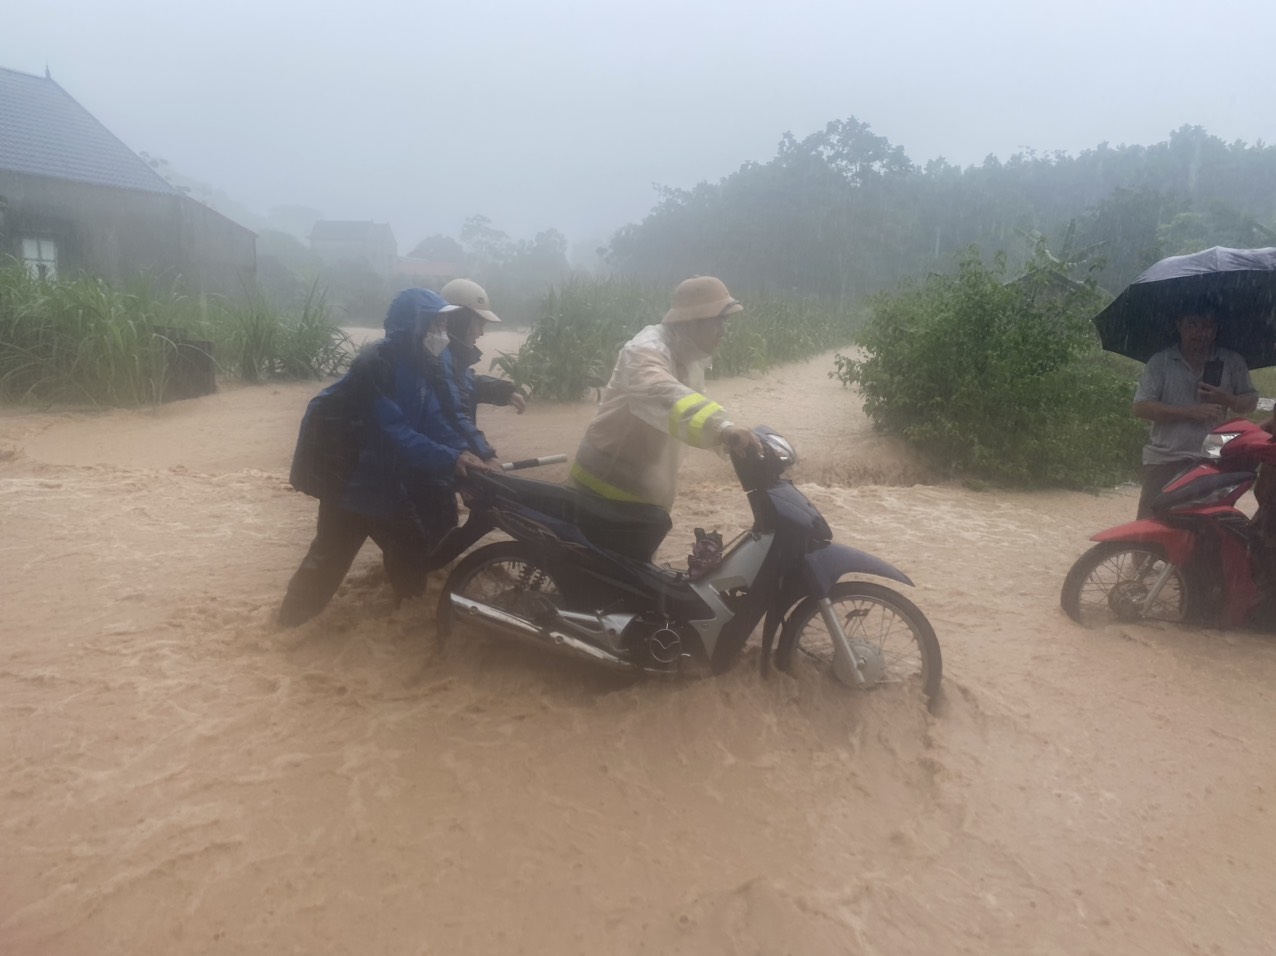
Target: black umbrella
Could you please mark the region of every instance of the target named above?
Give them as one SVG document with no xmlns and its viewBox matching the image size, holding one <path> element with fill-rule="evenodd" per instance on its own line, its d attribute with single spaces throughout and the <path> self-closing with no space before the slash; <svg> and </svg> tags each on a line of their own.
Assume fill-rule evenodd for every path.
<svg viewBox="0 0 1276 956">
<path fill-rule="evenodd" d="M 1175 322 L 1184 312 L 1208 310 L 1217 316 L 1219 324 L 1218 344 L 1241 354 L 1251 369 L 1276 365 L 1276 248 L 1243 250 L 1217 246 L 1200 252 L 1163 259 L 1146 270 L 1094 319 L 1104 349 L 1145 362 L 1155 353 L 1175 341 Z"/>
</svg>

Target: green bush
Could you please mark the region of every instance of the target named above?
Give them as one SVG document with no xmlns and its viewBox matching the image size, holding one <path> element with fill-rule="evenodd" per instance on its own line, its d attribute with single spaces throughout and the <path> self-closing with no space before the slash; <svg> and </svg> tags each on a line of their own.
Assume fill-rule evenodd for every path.
<svg viewBox="0 0 1276 956">
<path fill-rule="evenodd" d="M 302 379 L 319 377 L 340 372 L 348 363 L 351 353 L 349 337 L 331 321 L 324 293 L 313 284 L 297 315 L 288 315 L 270 303 L 266 297 L 254 290 L 241 302 L 221 306 L 213 315 L 206 328 L 220 355 L 226 356 L 223 369 L 251 383 L 272 379 Z"/>
<path fill-rule="evenodd" d="M 779 297 L 763 294 L 751 294 L 745 297 L 746 310 L 739 319 L 728 322 L 726 335 L 714 356 L 711 376 L 727 377 L 765 370 L 774 366 L 803 360 L 826 350 L 846 343 L 852 339 L 859 324 L 859 314 L 831 302 L 814 297 Z"/>
<path fill-rule="evenodd" d="M 1135 364 L 1100 352 L 1091 319 L 1103 302 L 1094 282 L 1074 282 L 1059 273 L 1057 263 L 1040 247 L 1025 279 L 1006 283 L 1004 259 L 986 267 L 974 250 L 962 260 L 957 275 L 932 275 L 924 282 L 875 300 L 874 316 L 858 341 L 864 358 L 837 357 L 834 375 L 847 384 L 859 384 L 866 412 L 880 429 L 902 436 L 934 460 L 965 474 L 1016 484 L 1091 487 L 1128 478 L 1136 471 L 1147 428 L 1130 415 Z"/>
<path fill-rule="evenodd" d="M 212 300 L 202 303 L 175 292 L 155 292 L 141 279 L 122 287 L 88 276 L 50 280 L 32 277 L 19 262 L 0 262 L 0 400 L 26 402 L 85 402 L 102 405 L 135 405 L 161 401 L 177 338 L 211 341 L 222 372 L 252 382 L 268 378 L 304 378 L 339 372 L 349 359 L 348 339 L 329 319 L 323 295 L 314 288 L 298 314 L 291 316 L 267 305 L 263 297 L 253 291 L 242 304 Z"/>
<path fill-rule="evenodd" d="M 542 302 L 538 318 L 520 351 L 495 358 L 492 367 L 502 369 L 518 386 L 527 386 L 542 400 L 571 401 L 580 399 L 591 388 L 605 386 L 623 343 L 644 326 L 660 317 L 659 301 L 653 289 L 639 284 L 609 280 L 575 279 L 549 291 Z"/>
<path fill-rule="evenodd" d="M 669 288 L 618 279 L 575 280 L 551 290 L 543 301 L 538 319 L 519 352 L 496 357 L 492 367 L 501 369 L 520 386 L 529 386 L 540 399 L 574 401 L 607 382 L 621 346 L 645 325 L 658 322 L 668 306 Z M 711 377 L 740 375 L 808 357 L 853 339 L 856 315 L 833 304 L 814 298 L 777 298 L 759 294 L 743 295 L 746 311 L 727 323 L 727 332 L 712 360 Z"/>
<path fill-rule="evenodd" d="M 13 401 L 70 401 L 109 405 L 126 405 L 158 401 L 163 391 L 169 347 L 168 330 L 190 319 L 188 313 L 176 322 L 177 311 L 187 312 L 184 302 L 166 305 L 152 296 L 143 284 L 124 290 L 94 278 L 71 281 L 48 281 L 34 278 L 16 263 L 0 268 L 0 398 Z"/>
</svg>

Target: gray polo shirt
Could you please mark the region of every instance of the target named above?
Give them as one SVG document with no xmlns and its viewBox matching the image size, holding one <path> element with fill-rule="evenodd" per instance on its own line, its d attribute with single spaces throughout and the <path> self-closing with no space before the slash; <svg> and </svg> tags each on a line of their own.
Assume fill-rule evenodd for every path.
<svg viewBox="0 0 1276 956">
<path fill-rule="evenodd" d="M 1140 378 L 1133 402 L 1158 401 L 1173 406 L 1198 404 L 1197 389 L 1203 373 L 1193 369 L 1181 353 L 1176 344 L 1154 354 L 1148 361 Z M 1145 465 L 1166 463 L 1199 457 L 1202 443 L 1214 426 L 1208 423 L 1186 422 L 1155 422 L 1151 425 L 1149 442 L 1144 446 L 1142 460 Z M 1224 361 L 1221 387 L 1235 395 L 1256 394 L 1248 369 L 1241 355 L 1228 349 L 1216 347 L 1210 357 Z"/>
</svg>

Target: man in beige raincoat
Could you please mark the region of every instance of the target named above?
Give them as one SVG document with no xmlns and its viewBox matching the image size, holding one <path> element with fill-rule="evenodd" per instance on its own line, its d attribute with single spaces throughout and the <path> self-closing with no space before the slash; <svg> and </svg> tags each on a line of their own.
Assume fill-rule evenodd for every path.
<svg viewBox="0 0 1276 956">
<path fill-rule="evenodd" d="M 735 454 L 761 451 L 760 442 L 750 429 L 732 423 L 723 407 L 703 394 L 705 365 L 724 334 L 726 317 L 743 309 L 720 279 L 704 276 L 685 280 L 674 291 L 672 305 L 660 324 L 645 327 L 622 348 L 599 410 L 581 442 L 570 475 L 575 486 L 610 500 L 653 504 L 669 512 L 675 496 L 678 467 L 684 445 L 708 449 L 724 447 Z"/>
</svg>

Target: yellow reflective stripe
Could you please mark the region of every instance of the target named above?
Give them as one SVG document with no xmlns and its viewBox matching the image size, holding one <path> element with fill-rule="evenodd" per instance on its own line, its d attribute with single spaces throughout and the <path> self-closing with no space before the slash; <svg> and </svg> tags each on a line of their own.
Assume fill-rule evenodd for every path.
<svg viewBox="0 0 1276 956">
<path fill-rule="evenodd" d="M 689 443 L 697 447 L 705 447 L 702 441 L 702 431 L 709 418 L 718 413 L 724 411 L 723 407 L 714 402 L 710 401 L 706 406 L 696 413 L 689 423 L 688 430 Z"/>
<path fill-rule="evenodd" d="M 588 472 L 577 463 L 573 463 L 570 473 L 571 477 L 595 493 L 607 499 L 631 502 L 648 503 L 645 499 L 624 491 L 600 479 Z"/>
<path fill-rule="evenodd" d="M 710 401 L 707 397 L 699 393 L 693 392 L 676 401 L 669 412 L 669 430 L 671 434 L 678 436 L 683 418 L 704 403 Z"/>
</svg>

